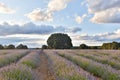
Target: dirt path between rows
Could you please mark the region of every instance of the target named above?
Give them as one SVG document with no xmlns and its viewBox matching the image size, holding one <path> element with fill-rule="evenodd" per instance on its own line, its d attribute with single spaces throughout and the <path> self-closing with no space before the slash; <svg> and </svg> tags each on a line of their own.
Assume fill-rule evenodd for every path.
<svg viewBox="0 0 120 80">
<path fill-rule="evenodd" d="M 38 68 L 36 70 L 40 78 L 39 80 L 56 80 L 52 74 L 50 73 L 47 59 L 44 53 L 41 53 L 40 56 L 40 64 Z"/>
</svg>

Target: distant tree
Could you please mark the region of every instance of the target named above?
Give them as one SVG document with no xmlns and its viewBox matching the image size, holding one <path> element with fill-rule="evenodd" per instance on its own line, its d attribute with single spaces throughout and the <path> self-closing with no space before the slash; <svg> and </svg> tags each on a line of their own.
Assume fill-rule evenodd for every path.
<svg viewBox="0 0 120 80">
<path fill-rule="evenodd" d="M 57 33 L 53 34 L 48 38 L 47 43 L 49 48 L 56 49 L 68 49 L 72 48 L 73 44 L 72 46 L 72 41 L 70 37 L 66 34 L 60 33 Z"/>
<path fill-rule="evenodd" d="M 0 44 L 0 49 L 4 49 L 4 46 Z"/>
<path fill-rule="evenodd" d="M 47 45 L 42 45 L 42 49 L 47 49 Z"/>
<path fill-rule="evenodd" d="M 70 49 L 80 49 L 80 47 L 78 46 L 74 46 Z"/>
<path fill-rule="evenodd" d="M 100 49 L 101 46 L 89 46 L 90 49 Z"/>
<path fill-rule="evenodd" d="M 118 42 L 112 42 L 111 50 L 112 49 L 118 49 L 120 46 Z"/>
<path fill-rule="evenodd" d="M 108 49 L 108 43 L 103 43 L 102 48 L 103 49 Z"/>
<path fill-rule="evenodd" d="M 27 49 L 29 48 L 25 45 L 21 44 L 17 46 L 16 49 Z"/>
<path fill-rule="evenodd" d="M 120 47 L 120 43 L 113 41 L 115 42 L 109 43 L 103 43 L 102 48 L 103 49 L 119 49 Z"/>
<path fill-rule="evenodd" d="M 15 49 L 15 46 L 13 44 L 9 44 L 11 45 L 6 46 L 6 49 Z"/>
<path fill-rule="evenodd" d="M 89 47 L 85 44 L 81 44 L 80 47 L 80 49 L 89 49 Z"/>
</svg>

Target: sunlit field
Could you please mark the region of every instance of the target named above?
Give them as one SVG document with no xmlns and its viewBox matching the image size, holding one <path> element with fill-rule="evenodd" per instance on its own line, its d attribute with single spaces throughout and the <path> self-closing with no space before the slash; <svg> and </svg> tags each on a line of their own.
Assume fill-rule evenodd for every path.
<svg viewBox="0 0 120 80">
<path fill-rule="evenodd" d="M 37 50 L 1 50 L 0 53 L 0 80 L 120 80 L 120 51 L 118 50 L 43 50 L 45 51 Z"/>
</svg>

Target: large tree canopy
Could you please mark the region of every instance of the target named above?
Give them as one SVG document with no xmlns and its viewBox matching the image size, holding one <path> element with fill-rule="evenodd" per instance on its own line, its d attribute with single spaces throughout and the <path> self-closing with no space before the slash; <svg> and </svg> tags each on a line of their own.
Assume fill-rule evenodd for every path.
<svg viewBox="0 0 120 80">
<path fill-rule="evenodd" d="M 70 49 L 73 45 L 72 46 L 72 41 L 70 37 L 66 34 L 60 33 L 55 33 L 53 34 L 48 38 L 47 43 L 49 48 L 58 49 Z"/>
</svg>

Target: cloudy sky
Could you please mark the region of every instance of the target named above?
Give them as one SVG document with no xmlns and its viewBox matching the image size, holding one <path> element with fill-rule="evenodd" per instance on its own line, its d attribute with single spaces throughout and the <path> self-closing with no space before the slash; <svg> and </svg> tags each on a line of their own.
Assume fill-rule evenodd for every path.
<svg viewBox="0 0 120 80">
<path fill-rule="evenodd" d="M 120 24 L 119 26 L 120 20 L 120 0 L 23 0 L 25 1 L 17 0 L 0 0 L 0 44 L 5 44 L 3 45 L 12 44 L 17 45 L 21 43 L 23 43 L 29 46 L 30 47 L 41 47 L 41 45 L 46 44 L 46 41 L 50 34 L 59 32 L 68 34 L 72 39 L 73 44 L 74 46 L 78 46 L 83 43 L 87 44 L 88 45 L 101 45 L 105 42 L 120 41 Z"/>
</svg>

